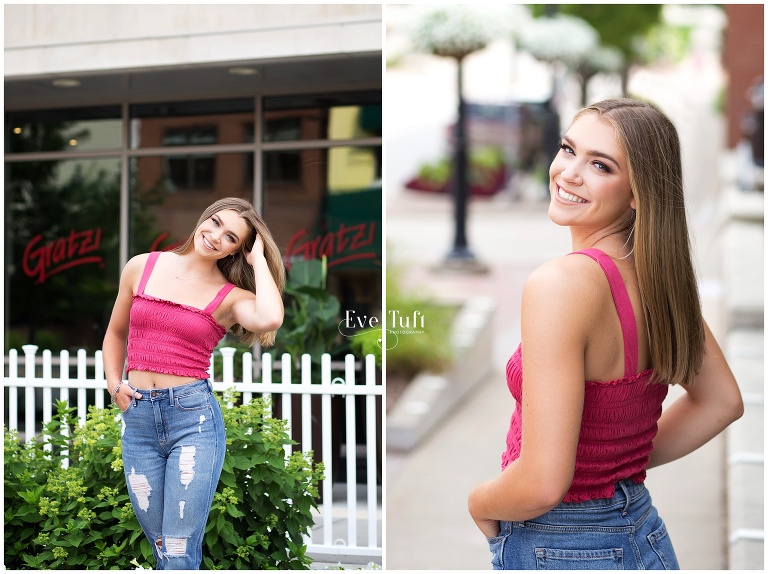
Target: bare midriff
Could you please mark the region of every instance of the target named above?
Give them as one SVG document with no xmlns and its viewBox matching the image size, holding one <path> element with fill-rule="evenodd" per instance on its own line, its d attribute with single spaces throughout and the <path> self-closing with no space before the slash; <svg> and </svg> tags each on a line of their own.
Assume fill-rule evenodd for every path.
<svg viewBox="0 0 768 574">
<path fill-rule="evenodd" d="M 145 371 L 132 370 L 128 374 L 128 379 L 131 386 L 135 388 L 147 390 L 152 389 L 176 387 L 194 382 L 196 379 L 192 377 Z"/>
</svg>

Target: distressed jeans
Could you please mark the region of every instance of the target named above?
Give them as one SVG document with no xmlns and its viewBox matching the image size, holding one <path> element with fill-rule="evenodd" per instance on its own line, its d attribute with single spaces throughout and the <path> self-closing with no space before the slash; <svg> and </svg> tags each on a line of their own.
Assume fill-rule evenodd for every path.
<svg viewBox="0 0 768 574">
<path fill-rule="evenodd" d="M 167 389 L 141 390 L 142 399 L 134 398 L 122 416 L 122 454 L 129 495 L 137 518 L 153 549 L 158 569 L 198 569 L 202 560 L 202 544 L 206 523 L 222 469 L 226 445 L 226 436 L 220 407 L 207 380 L 199 380 L 188 384 Z"/>
</svg>

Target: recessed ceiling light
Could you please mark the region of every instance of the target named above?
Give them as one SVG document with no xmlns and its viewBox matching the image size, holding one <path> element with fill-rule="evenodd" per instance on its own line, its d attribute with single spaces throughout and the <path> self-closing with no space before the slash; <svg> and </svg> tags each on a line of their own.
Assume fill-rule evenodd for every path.
<svg viewBox="0 0 768 574">
<path fill-rule="evenodd" d="M 68 143 L 69 143 L 70 146 L 74 147 L 78 145 L 78 141 L 75 139 L 70 139 Z"/>
<path fill-rule="evenodd" d="M 76 87 L 80 86 L 81 82 L 77 79 L 65 78 L 61 78 L 53 80 L 52 84 L 57 87 L 69 88 Z"/>
<path fill-rule="evenodd" d="M 245 76 L 258 74 L 258 70 L 254 68 L 246 67 L 233 67 L 228 69 L 228 73 L 232 75 Z"/>
<path fill-rule="evenodd" d="M 21 134 L 23 130 L 21 127 L 16 127 L 13 129 L 13 133 L 16 134 Z"/>
</svg>

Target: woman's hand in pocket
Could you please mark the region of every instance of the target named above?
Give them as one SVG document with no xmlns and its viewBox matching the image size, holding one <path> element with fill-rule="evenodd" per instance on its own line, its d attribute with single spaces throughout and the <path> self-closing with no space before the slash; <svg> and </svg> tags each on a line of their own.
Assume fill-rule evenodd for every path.
<svg viewBox="0 0 768 574">
<path fill-rule="evenodd" d="M 500 532 L 500 524 L 498 520 L 488 519 L 474 519 L 476 524 L 486 538 L 494 538 L 498 536 Z"/>
<path fill-rule="evenodd" d="M 498 520 L 489 518 L 481 515 L 479 510 L 482 506 L 479 499 L 482 497 L 482 485 L 479 485 L 470 492 L 468 499 L 468 509 L 475 523 L 486 538 L 493 538 L 499 535 L 500 531 L 500 525 Z"/>
<path fill-rule="evenodd" d="M 123 383 L 119 389 L 115 397 L 115 402 L 121 412 L 123 413 L 127 411 L 134 396 L 137 400 L 142 398 L 141 394 L 137 389 L 136 391 L 131 387 Z"/>
</svg>

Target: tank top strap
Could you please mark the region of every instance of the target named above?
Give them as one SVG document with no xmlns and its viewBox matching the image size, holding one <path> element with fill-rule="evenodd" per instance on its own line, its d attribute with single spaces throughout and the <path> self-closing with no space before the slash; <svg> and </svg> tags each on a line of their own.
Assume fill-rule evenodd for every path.
<svg viewBox="0 0 768 574">
<path fill-rule="evenodd" d="M 637 373 L 638 353 L 638 345 L 637 326 L 633 308 L 625 285 L 617 266 L 611 258 L 599 249 L 592 248 L 570 253 L 587 255 L 596 261 L 601 267 L 607 277 L 615 305 L 620 320 L 623 336 L 624 350 L 625 378 Z"/>
<path fill-rule="evenodd" d="M 146 285 L 155 265 L 160 253 L 161 252 L 151 252 L 145 265 L 138 289 L 137 294 L 143 295 Z"/>
<path fill-rule="evenodd" d="M 227 283 L 220 289 L 216 296 L 208 305 L 204 310 L 205 313 L 212 315 L 217 308 L 223 300 L 235 286 L 235 285 L 231 283 Z"/>
</svg>

